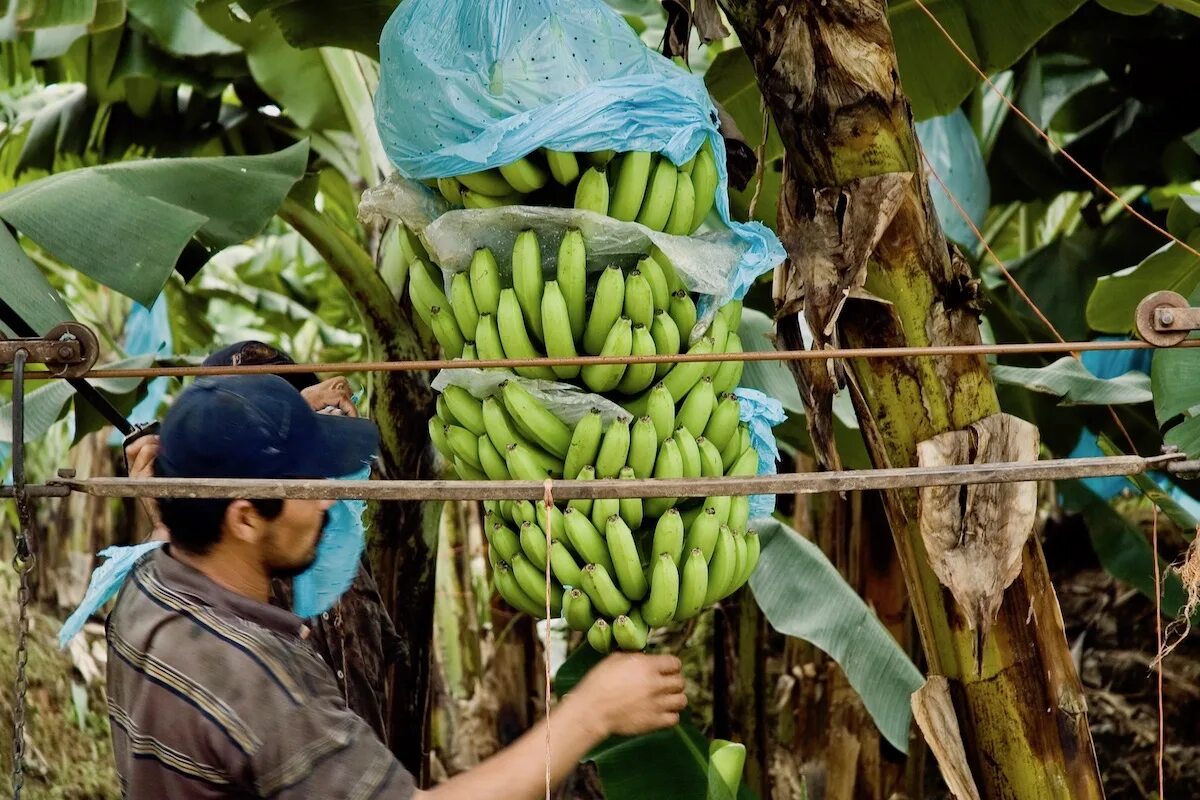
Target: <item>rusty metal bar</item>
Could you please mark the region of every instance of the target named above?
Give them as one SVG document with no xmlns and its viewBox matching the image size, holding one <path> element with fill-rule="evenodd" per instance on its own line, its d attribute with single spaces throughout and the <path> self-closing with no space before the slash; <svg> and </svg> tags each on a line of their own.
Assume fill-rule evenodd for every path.
<svg viewBox="0 0 1200 800">
<path fill-rule="evenodd" d="M 286 365 L 198 366 L 185 365 L 141 368 L 95 368 L 85 374 L 90 378 L 133 378 L 188 377 L 237 374 L 273 374 L 429 371 L 480 368 L 542 366 L 577 366 L 608 364 L 708 362 L 741 361 L 747 362 L 852 359 L 911 358 L 950 356 L 1069 354 L 1090 351 L 1115 351 L 1152 349 L 1156 346 L 1143 341 L 1119 341 L 1059 342 L 872 348 L 847 348 L 820 350 L 752 351 L 733 353 L 656 355 L 619 357 L 582 356 L 567 358 L 381 361 L 312 363 Z M 1200 340 L 1188 340 L 1178 343 L 1177 347 L 1198 347 Z M 38 379 L 55 376 L 37 374 Z M 0 372 L 0 380 L 8 376 Z"/>
<path fill-rule="evenodd" d="M 998 483 L 1132 475 L 1159 469 L 1184 456 L 1175 453 L 1150 457 L 1130 456 L 1046 460 L 1029 463 L 1015 462 L 954 466 L 854 470 L 757 476 L 632 481 L 615 479 L 586 481 L 552 481 L 551 488 L 555 499 L 577 499 L 671 497 L 704 497 L 712 495 L 807 494 L 968 484 Z M 408 500 L 459 500 L 542 499 L 546 483 L 534 481 L 384 480 L 374 481 L 306 480 L 62 478 L 47 484 L 97 496 L 122 497 L 242 498 Z"/>
</svg>

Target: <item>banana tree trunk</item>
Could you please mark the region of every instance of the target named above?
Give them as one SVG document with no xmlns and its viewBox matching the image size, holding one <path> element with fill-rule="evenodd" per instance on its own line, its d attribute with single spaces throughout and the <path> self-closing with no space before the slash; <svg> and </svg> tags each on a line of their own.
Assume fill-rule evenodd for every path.
<svg viewBox="0 0 1200 800">
<path fill-rule="evenodd" d="M 775 278 L 780 339 L 787 348 L 803 348 L 796 314 L 803 310 L 819 345 L 872 346 L 968 344 L 980 342 L 977 288 L 968 265 L 947 247 L 930 200 L 908 104 L 901 90 L 884 0 L 720 0 L 753 64 L 761 90 L 786 146 L 786 166 L 778 222 L 790 259 Z M 1029 537 L 990 632 L 974 627 L 934 572 L 920 529 L 917 492 L 887 492 L 886 509 L 931 674 L 945 678 L 952 707 L 940 736 L 956 743 L 961 732 L 965 776 L 985 798 L 1103 798 L 1080 681 L 1071 660 L 1056 599 L 1037 537 Z M 825 466 L 837 466 L 828 406 L 838 378 L 849 385 L 872 462 L 880 466 L 916 466 L 918 444 L 940 434 L 963 429 L 1000 411 L 986 362 L 977 356 L 859 361 L 796 370 L 815 444 Z M 944 774 L 956 766 L 941 759 Z"/>
<path fill-rule="evenodd" d="M 389 708 L 386 712 L 391 749 L 424 785 L 428 778 L 430 688 L 437 528 L 441 513 L 441 503 L 381 502 L 372 509 L 369 554 L 380 595 L 404 645 L 393 666 L 390 684 Z M 342 281 L 363 320 L 373 358 L 392 361 L 428 359 L 434 355 L 433 343 L 422 338 L 414 324 L 412 314 L 398 305 L 380 275 L 370 254 L 347 232 L 295 200 L 289 199 L 279 214 L 315 247 Z M 434 399 L 426 373 L 386 372 L 376 376 L 370 415 L 379 427 L 381 438 L 380 472 L 384 479 L 435 479 L 426 421 L 432 415 Z"/>
</svg>

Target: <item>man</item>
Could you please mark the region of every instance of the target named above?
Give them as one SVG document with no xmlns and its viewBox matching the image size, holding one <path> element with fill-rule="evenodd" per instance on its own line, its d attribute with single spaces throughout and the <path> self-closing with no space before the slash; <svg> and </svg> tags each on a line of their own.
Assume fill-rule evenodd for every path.
<svg viewBox="0 0 1200 800">
<path fill-rule="evenodd" d="M 675 657 L 622 654 L 604 659 L 552 713 L 552 750 L 546 765 L 546 730 L 539 726 L 485 763 L 427 792 L 415 790 L 411 776 L 344 702 L 332 677 L 306 640 L 309 631 L 298 617 L 268 603 L 271 579 L 297 575 L 312 563 L 329 500 L 161 500 L 160 510 L 171 541 L 138 561 L 108 620 L 108 696 L 117 768 L 128 800 L 195 798 L 384 798 L 399 800 L 533 800 L 543 795 L 547 766 L 553 782 L 561 781 L 590 749 L 610 735 L 634 735 L 672 726 L 686 703 L 680 662 Z M 163 421 L 155 472 L 165 478 L 313 479 L 349 473 L 373 455 L 379 439 L 370 421 L 314 413 L 294 389 L 275 375 L 202 378 L 182 393 Z"/>
<path fill-rule="evenodd" d="M 308 622 L 311 628 L 310 643 L 330 668 L 349 708 L 365 720 L 383 742 L 388 743 L 385 715 L 387 671 L 403 651 L 403 642 L 399 639 L 364 559 L 360 563 L 352 584 L 331 608 Z M 322 381 L 313 373 L 288 373 L 282 377 L 298 391 L 312 409 L 318 412 L 358 417 L 349 384 L 343 376 Z M 203 362 L 204 366 L 286 365 L 296 363 L 288 354 L 260 341 L 246 340 L 227 346 L 209 355 Z M 158 448 L 158 437 L 149 436 L 137 440 L 126 450 L 130 477 L 151 477 Z M 288 579 L 272 580 L 271 603 L 289 610 L 293 608 L 292 586 Z M 169 535 L 159 516 L 154 499 L 143 498 L 146 509 L 155 525 L 153 537 L 166 541 Z"/>
</svg>

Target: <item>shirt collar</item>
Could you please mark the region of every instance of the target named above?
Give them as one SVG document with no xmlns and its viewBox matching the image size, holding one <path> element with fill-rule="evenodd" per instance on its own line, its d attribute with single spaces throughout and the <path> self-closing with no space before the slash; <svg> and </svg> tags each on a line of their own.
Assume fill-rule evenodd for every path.
<svg viewBox="0 0 1200 800">
<path fill-rule="evenodd" d="M 308 628 L 300 617 L 287 610 L 249 598 L 224 588 L 199 571 L 172 557 L 169 543 L 149 555 L 146 568 L 154 571 L 160 579 L 215 610 L 235 616 L 284 635 L 307 638 Z"/>
</svg>

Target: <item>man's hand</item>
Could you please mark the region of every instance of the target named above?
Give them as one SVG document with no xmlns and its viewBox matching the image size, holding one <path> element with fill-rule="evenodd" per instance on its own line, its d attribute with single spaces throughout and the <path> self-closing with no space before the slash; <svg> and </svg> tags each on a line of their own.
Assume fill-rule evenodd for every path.
<svg viewBox="0 0 1200 800">
<path fill-rule="evenodd" d="M 352 401 L 353 396 L 349 382 L 343 377 L 339 376 L 303 390 L 301 393 L 312 409 L 319 412 L 357 417 L 358 413 Z"/>
<path fill-rule="evenodd" d="M 156 435 L 147 435 L 136 439 L 124 449 L 128 466 L 128 478 L 154 478 L 153 464 L 160 450 L 160 437 Z M 162 522 L 156 502 L 153 498 L 141 497 L 141 503 L 151 521 L 153 528 L 150 540 L 165 541 L 169 539 L 169 533 Z"/>
<path fill-rule="evenodd" d="M 674 656 L 618 653 L 609 656 L 590 671 L 572 693 L 578 701 L 594 709 L 602 726 L 601 735 L 637 735 L 673 726 L 679 722 L 679 714 L 687 705 L 681 661 Z"/>
</svg>

